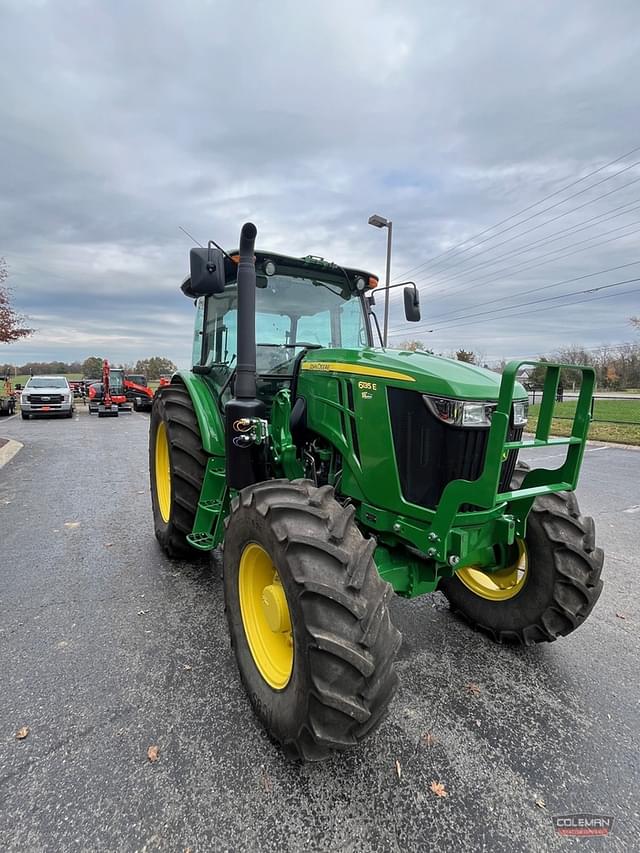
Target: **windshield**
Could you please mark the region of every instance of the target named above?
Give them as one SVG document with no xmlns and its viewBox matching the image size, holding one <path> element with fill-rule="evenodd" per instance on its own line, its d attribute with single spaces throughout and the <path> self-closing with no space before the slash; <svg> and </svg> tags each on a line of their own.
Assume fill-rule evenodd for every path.
<svg viewBox="0 0 640 853">
<path fill-rule="evenodd" d="M 360 297 L 354 295 L 348 288 L 337 283 L 302 277 L 274 275 L 260 278 L 260 285 L 256 289 L 256 324 L 257 370 L 259 374 L 291 374 L 295 358 L 303 348 L 333 347 L 359 348 L 368 344 L 368 336 Z M 208 297 L 205 311 L 204 336 L 202 363 L 232 370 L 236 356 L 237 336 L 237 287 L 235 283 L 226 287 L 224 293 Z"/>
<path fill-rule="evenodd" d="M 66 379 L 61 377 L 34 377 L 29 379 L 25 387 L 34 388 L 68 388 L 68 384 Z"/>
</svg>

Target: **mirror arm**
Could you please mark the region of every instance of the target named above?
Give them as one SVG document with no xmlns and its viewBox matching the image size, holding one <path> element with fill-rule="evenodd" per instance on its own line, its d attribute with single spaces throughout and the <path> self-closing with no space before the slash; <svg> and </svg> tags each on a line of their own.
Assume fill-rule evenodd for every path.
<svg viewBox="0 0 640 853">
<path fill-rule="evenodd" d="M 417 287 L 415 281 L 406 281 L 395 284 L 393 284 L 383 287 L 376 287 L 375 290 L 376 293 L 386 290 L 404 286 L 412 286 L 417 299 Z"/>
</svg>

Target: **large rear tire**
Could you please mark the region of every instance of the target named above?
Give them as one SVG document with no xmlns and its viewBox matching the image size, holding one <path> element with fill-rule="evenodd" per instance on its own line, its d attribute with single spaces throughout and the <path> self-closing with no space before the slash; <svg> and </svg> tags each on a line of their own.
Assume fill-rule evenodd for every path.
<svg viewBox="0 0 640 853">
<path fill-rule="evenodd" d="M 282 744 L 288 757 L 322 761 L 336 751 L 354 747 L 384 719 L 398 683 L 393 664 L 402 637 L 391 622 L 387 603 L 393 589 L 379 577 L 373 558 L 375 539 L 365 540 L 354 522 L 354 507 L 339 505 L 331 487 L 316 488 L 310 481 L 273 480 L 244 489 L 232 503 L 224 544 L 224 587 L 227 617 L 240 674 L 255 712 L 272 738 Z"/>
<path fill-rule="evenodd" d="M 496 642 L 529 645 L 540 642 L 550 642 L 567 635 L 580 626 L 591 612 L 601 593 L 603 584 L 600 578 L 604 558 L 602 550 L 595 546 L 595 526 L 592 518 L 581 516 L 574 493 L 560 492 L 537 498 L 528 519 L 526 538 L 520 545 L 520 559 L 509 576 L 509 570 L 500 571 L 492 583 L 492 573 L 464 570 L 442 581 L 439 588 L 448 598 L 452 610 L 462 615 L 470 625 L 492 637 Z M 520 465 L 515 472 L 511 487 L 519 488 L 528 470 L 528 466 Z"/>
<path fill-rule="evenodd" d="M 155 396 L 150 421 L 149 446 L 149 460 L 150 482 L 155 534 L 166 553 L 173 558 L 198 560 L 203 554 L 190 546 L 186 538 L 192 531 L 208 457 L 203 451 L 197 418 L 187 389 L 181 384 L 176 383 L 160 389 Z"/>
</svg>

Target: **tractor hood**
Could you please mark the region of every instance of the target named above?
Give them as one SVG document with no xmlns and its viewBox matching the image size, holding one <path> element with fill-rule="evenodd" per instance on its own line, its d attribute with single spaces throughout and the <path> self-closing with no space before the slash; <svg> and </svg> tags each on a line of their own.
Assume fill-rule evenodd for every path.
<svg viewBox="0 0 640 853">
<path fill-rule="evenodd" d="M 361 376 L 363 381 L 374 382 L 378 379 L 388 385 L 403 387 L 423 393 L 465 400 L 497 401 L 499 393 L 501 379 L 500 375 L 488 369 L 452 359 L 416 352 L 367 348 L 361 350 L 341 349 L 336 348 L 309 351 L 302 362 L 303 371 L 341 373 Z M 518 383 L 515 388 L 514 399 L 527 398 L 527 391 Z"/>
</svg>

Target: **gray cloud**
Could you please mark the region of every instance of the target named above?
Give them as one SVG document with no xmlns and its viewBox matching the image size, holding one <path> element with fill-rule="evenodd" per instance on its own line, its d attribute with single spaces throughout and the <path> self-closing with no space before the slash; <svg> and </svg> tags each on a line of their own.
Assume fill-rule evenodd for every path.
<svg viewBox="0 0 640 853">
<path fill-rule="evenodd" d="M 377 211 L 394 220 L 394 275 L 411 268 L 640 143 L 637 95 L 640 78 L 640 10 L 635 2 L 495 3 L 351 2 L 300 3 L 186 2 L 182 4 L 0 1 L 0 252 L 10 263 L 17 307 L 33 316 L 39 335 L 0 350 L 0 360 L 79 357 L 99 351 L 118 361 L 161 352 L 186 365 L 189 359 L 192 307 L 177 290 L 186 269 L 188 242 L 177 226 L 233 247 L 242 221 L 251 217 L 259 226 L 261 246 L 296 254 L 316 254 L 383 272 L 384 236 L 365 225 L 369 214 Z M 418 271 L 425 318 L 481 311 L 483 302 L 500 296 L 517 303 L 526 290 L 640 259 L 637 234 L 517 272 L 544 253 L 640 218 L 636 212 L 469 273 L 469 267 L 640 198 L 640 182 L 507 245 L 454 265 L 454 257 Z M 592 345 L 629 339 L 625 318 L 638 311 L 638 293 L 534 314 L 497 318 L 423 335 L 438 351 L 464 345 L 494 357 L 536 354 L 571 341 Z M 640 175 L 640 166 L 567 205 L 560 212 Z M 585 282 L 585 287 L 618 280 L 613 273 Z M 401 326 L 398 299 L 393 299 L 392 325 Z M 580 289 L 569 283 L 557 292 Z"/>
</svg>

